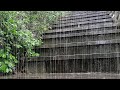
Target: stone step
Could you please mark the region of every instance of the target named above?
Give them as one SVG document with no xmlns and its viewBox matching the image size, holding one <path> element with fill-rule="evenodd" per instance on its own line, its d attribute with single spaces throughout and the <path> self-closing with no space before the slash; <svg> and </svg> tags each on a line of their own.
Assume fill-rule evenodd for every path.
<svg viewBox="0 0 120 90">
<path fill-rule="evenodd" d="M 83 15 L 87 13 L 87 14 L 96 13 L 100 12 L 100 11 L 73 11 L 69 12 L 66 16 L 63 17 L 65 18 L 70 17 L 74 17 L 78 15 Z M 101 13 L 102 12 L 103 12 L 102 10 Z M 105 10 L 104 12 L 106 12 Z"/>
<path fill-rule="evenodd" d="M 103 23 L 103 24 L 107 22 L 113 22 L 113 20 L 111 19 L 104 19 L 100 20 L 88 21 L 83 22 L 69 23 L 64 24 L 54 25 L 53 24 L 52 29 L 61 28 L 69 27 L 76 26 L 86 25 L 87 23 L 87 25 L 90 24 Z"/>
<path fill-rule="evenodd" d="M 82 14 L 80 13 L 76 15 L 76 14 L 69 16 L 71 15 L 64 17 L 63 17 L 58 20 L 64 21 L 73 19 L 77 18 L 81 18 L 80 17 L 82 18 L 93 17 L 95 16 L 96 17 L 98 15 L 107 15 L 105 14 L 109 15 L 109 12 L 105 11 L 100 11 L 102 12 L 99 11 L 97 12 L 93 12 L 91 13 L 87 12 Z"/>
<path fill-rule="evenodd" d="M 48 39 L 62 38 L 76 37 L 79 37 L 89 35 L 99 35 L 97 34 L 101 35 L 99 34 L 105 34 L 116 33 L 120 33 L 120 31 L 118 28 L 117 30 L 115 26 L 114 28 L 112 27 L 108 27 L 104 28 L 95 29 L 85 30 L 81 30 L 75 31 L 71 31 L 64 33 L 66 32 L 62 33 L 57 33 L 59 34 L 55 33 L 48 35 L 43 35 L 43 40 Z"/>
<path fill-rule="evenodd" d="M 49 56 L 64 55 L 68 55 L 81 54 L 85 54 L 100 53 L 107 53 L 116 52 L 116 51 L 120 52 L 120 44 L 115 43 L 117 44 L 114 43 L 112 44 L 107 44 L 101 45 L 103 44 L 99 45 L 95 45 L 81 46 L 66 47 L 64 48 L 65 47 L 53 48 L 47 48 L 36 50 L 37 53 L 40 53 L 41 56 Z"/>
<path fill-rule="evenodd" d="M 120 56 L 120 52 L 114 52 L 110 53 L 98 53 L 86 54 L 82 54 L 68 55 L 62 55 L 50 56 L 46 56 L 36 57 L 30 58 L 32 59 L 28 61 L 41 61 L 54 60 L 67 60 L 74 59 L 72 60 L 85 59 L 93 59 L 106 58 L 110 58 L 108 59 L 113 58 L 119 58 Z"/>
<path fill-rule="evenodd" d="M 116 25 L 112 22 L 107 22 L 103 23 L 99 23 L 89 24 L 79 25 L 81 26 L 78 25 L 65 28 L 55 29 L 46 31 L 44 34 L 44 35 L 53 34 L 54 33 L 55 34 L 59 33 L 72 32 L 80 30 L 83 31 L 85 30 L 85 32 L 88 28 L 88 30 L 91 29 L 91 30 L 94 29 L 102 28 L 109 27 L 115 27 Z"/>
<path fill-rule="evenodd" d="M 107 18 L 112 19 L 110 15 L 109 17 L 109 14 L 105 14 L 107 15 L 101 15 L 97 16 L 99 15 L 93 17 L 81 18 L 81 17 L 68 20 L 61 21 L 61 20 L 58 21 L 53 24 L 53 25 L 60 24 L 73 23 L 78 22 L 82 22 L 94 20 L 107 19 Z"/>
<path fill-rule="evenodd" d="M 69 14 L 64 17 L 73 16 L 75 16 L 80 14 L 83 15 L 87 13 L 88 14 L 101 13 L 110 13 L 112 11 L 72 11 L 68 13 Z"/>
<path fill-rule="evenodd" d="M 50 39 L 46 40 L 45 39 L 43 45 L 44 45 L 50 44 L 48 45 L 56 44 L 60 44 L 61 43 L 66 44 L 64 43 L 68 44 L 66 43 L 80 42 L 94 41 L 107 40 L 116 39 L 120 39 L 120 33 L 116 34 L 110 34 L 98 35 L 84 36 L 84 38 L 82 37 L 77 37 L 63 38 L 59 38 L 55 39 L 57 38 L 53 39 L 48 40 Z"/>
<path fill-rule="evenodd" d="M 56 44 L 64 43 L 68 44 L 66 43 L 79 42 L 83 42 L 92 41 L 107 40 L 116 39 L 120 39 L 120 30 L 113 30 L 115 31 L 111 30 L 107 30 L 106 33 L 105 33 L 101 31 L 102 32 L 97 32 L 96 34 L 92 34 L 86 35 L 87 34 L 81 35 L 79 32 L 76 36 L 72 36 L 72 33 L 71 35 L 70 33 L 71 36 L 68 37 L 54 38 L 45 39 L 43 40 L 44 44 L 43 42 L 44 45 L 49 44 L 49 45 Z"/>
<path fill-rule="evenodd" d="M 45 46 L 45 44 L 41 47 L 39 48 L 53 48 L 66 47 L 64 48 L 69 47 L 73 47 L 82 46 L 95 45 L 102 45 L 109 44 L 120 43 L 120 39 L 110 39 L 112 40 L 107 40 L 93 41 L 79 42 L 66 43 L 52 44 L 46 44 Z"/>
</svg>

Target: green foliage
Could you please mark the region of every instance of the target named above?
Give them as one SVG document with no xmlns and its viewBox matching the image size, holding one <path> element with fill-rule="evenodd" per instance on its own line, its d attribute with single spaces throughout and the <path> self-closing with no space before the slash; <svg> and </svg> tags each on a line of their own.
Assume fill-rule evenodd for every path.
<svg viewBox="0 0 120 90">
<path fill-rule="evenodd" d="M 66 12 L 54 11 L 0 11 L 0 44 L 2 47 L 0 50 L 0 72 L 7 73 L 12 72 L 13 69 L 19 61 L 20 58 L 25 57 L 39 56 L 39 54 L 34 52 L 34 47 L 39 46 L 43 43 L 42 40 L 42 36 L 43 32 L 44 32 L 50 28 L 50 25 L 60 16 L 64 15 L 65 13 Z"/>
<path fill-rule="evenodd" d="M 48 28 L 51 28 L 52 23 L 56 21 L 57 21 L 57 19 L 61 16 L 63 16 L 68 13 L 64 11 L 23 11 L 25 12 L 21 11 L 19 12 L 18 12 L 24 22 L 24 25 L 23 23 L 19 24 L 20 26 L 20 28 L 25 28 L 31 31 L 33 32 L 31 33 L 34 33 L 36 38 L 41 39 L 42 37 L 41 36 L 43 33 L 44 32 L 48 30 Z"/>
<path fill-rule="evenodd" d="M 11 72 L 12 72 L 13 68 L 14 68 L 16 63 L 17 63 L 17 61 L 16 57 L 9 53 L 3 49 L 1 49 L 0 52 L 0 72 L 6 73 Z"/>
<path fill-rule="evenodd" d="M 3 49 L 1 49 L 0 54 L 0 72 L 7 73 L 12 72 L 13 68 L 14 68 L 16 63 L 17 63 L 18 58 L 24 57 L 24 56 L 28 57 L 33 56 L 39 55 L 33 51 L 34 46 L 36 46 L 40 45 L 41 42 L 42 44 L 41 40 L 39 40 L 35 38 L 34 37 L 31 31 L 24 29 L 26 30 L 19 29 L 17 25 L 18 24 L 16 20 L 13 18 L 18 15 L 17 14 L 16 12 L 0 12 L 1 21 L 0 24 L 0 36 L 1 44 L 3 47 Z"/>
</svg>

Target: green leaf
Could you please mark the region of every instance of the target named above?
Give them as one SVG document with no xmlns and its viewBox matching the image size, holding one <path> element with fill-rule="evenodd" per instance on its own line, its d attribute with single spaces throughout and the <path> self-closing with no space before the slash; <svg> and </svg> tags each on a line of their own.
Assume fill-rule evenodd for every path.
<svg viewBox="0 0 120 90">
<path fill-rule="evenodd" d="M 17 48 L 22 48 L 22 46 L 17 44 L 13 45 Z"/>
<path fill-rule="evenodd" d="M 2 58 L 6 58 L 8 56 L 6 54 L 2 54 Z"/>
<path fill-rule="evenodd" d="M 15 66 L 13 63 L 9 62 L 8 65 L 11 69 L 12 68 Z"/>
<path fill-rule="evenodd" d="M 5 72 L 8 73 L 9 71 L 9 69 L 7 67 Z"/>
<path fill-rule="evenodd" d="M 7 66 L 8 65 L 2 64 L 2 66 L 0 68 L 1 71 L 6 72 Z"/>
</svg>

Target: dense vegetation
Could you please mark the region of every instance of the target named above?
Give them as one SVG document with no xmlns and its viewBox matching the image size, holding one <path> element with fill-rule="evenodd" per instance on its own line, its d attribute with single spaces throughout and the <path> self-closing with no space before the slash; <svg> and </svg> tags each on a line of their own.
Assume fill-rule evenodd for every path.
<svg viewBox="0 0 120 90">
<path fill-rule="evenodd" d="M 34 56 L 37 56 L 40 55 L 33 50 L 35 46 L 40 46 L 42 43 L 42 33 L 52 27 L 49 26 L 60 16 L 66 14 L 66 12 L 60 11 L 1 11 L 0 14 L 0 49 L 0 73 L 9 73 L 13 72 L 13 70 L 17 69 L 18 71 L 22 71 L 24 67 L 23 63 L 27 60 L 26 58 Z M 24 56 L 24 60 L 23 58 Z"/>
</svg>

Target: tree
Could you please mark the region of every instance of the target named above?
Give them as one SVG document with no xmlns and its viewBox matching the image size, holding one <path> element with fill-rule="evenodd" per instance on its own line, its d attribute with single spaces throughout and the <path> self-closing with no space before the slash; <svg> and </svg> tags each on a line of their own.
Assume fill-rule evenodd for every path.
<svg viewBox="0 0 120 90">
<path fill-rule="evenodd" d="M 24 69 L 25 65 L 24 64 L 26 60 L 27 62 L 26 58 L 34 56 L 39 56 L 39 54 L 37 53 L 35 53 L 34 48 L 36 46 L 40 46 L 42 43 L 42 35 L 44 31 L 48 30 L 49 27 L 50 29 L 50 24 L 51 24 L 62 14 L 66 12 L 54 11 L 1 11 L 0 14 L 0 42 L 1 46 L 0 55 L 0 72 L 5 73 L 9 73 L 13 72 L 14 68 L 18 67 L 17 68 L 18 71 L 22 71 Z M 24 56 L 24 60 L 23 58 Z"/>
<path fill-rule="evenodd" d="M 21 15 L 26 23 L 27 20 L 27 23 L 22 24 L 24 23 L 18 24 L 23 27 L 20 28 L 25 28 L 25 25 L 27 29 L 33 32 L 37 39 L 38 37 L 40 40 L 42 33 L 51 28 L 52 22 L 53 24 L 56 20 L 57 21 L 58 18 L 63 16 L 68 13 L 64 11 L 65 12 L 61 11 L 27 11 L 21 12 L 20 10 L 19 14 L 23 14 Z"/>
</svg>

